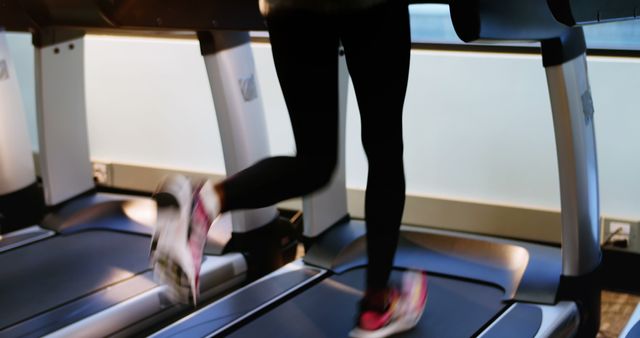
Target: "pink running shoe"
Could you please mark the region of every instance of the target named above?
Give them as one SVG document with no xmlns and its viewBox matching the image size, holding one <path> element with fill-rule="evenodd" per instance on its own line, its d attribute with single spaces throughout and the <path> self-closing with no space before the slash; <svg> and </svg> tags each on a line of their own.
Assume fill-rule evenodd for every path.
<svg viewBox="0 0 640 338">
<path fill-rule="evenodd" d="M 425 308 L 428 293 L 427 278 L 426 273 L 415 271 L 406 271 L 403 276 L 402 293 L 392 288 L 387 293 L 387 304 L 383 312 L 372 310 L 363 309 L 359 315 L 358 320 L 358 325 L 350 333 L 350 337 L 355 338 L 383 338 L 398 333 L 410 330 L 418 324 Z"/>
<path fill-rule="evenodd" d="M 156 229 L 153 235 L 150 254 L 155 276 L 158 281 L 169 286 L 169 297 L 176 302 L 196 304 L 199 294 L 199 275 L 208 231 L 213 221 L 218 214 L 220 204 L 210 181 L 206 181 L 193 189 L 190 181 L 184 176 L 175 175 L 169 177 L 163 181 L 154 197 L 158 206 Z"/>
</svg>

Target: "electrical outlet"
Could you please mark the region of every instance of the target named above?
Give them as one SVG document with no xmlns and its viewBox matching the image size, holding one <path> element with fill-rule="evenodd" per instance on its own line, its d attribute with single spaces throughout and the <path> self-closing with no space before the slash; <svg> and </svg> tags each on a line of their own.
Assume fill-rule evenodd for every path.
<svg viewBox="0 0 640 338">
<path fill-rule="evenodd" d="M 609 219 L 605 219 L 603 223 L 603 231 L 602 236 L 603 244 L 608 245 L 613 245 L 614 243 L 618 243 L 618 248 L 621 248 L 627 251 L 636 252 L 640 253 L 640 222 L 635 222 L 623 220 Z"/>
<path fill-rule="evenodd" d="M 628 222 L 612 221 L 609 224 L 609 233 L 611 234 L 616 233 L 619 235 L 624 235 L 629 236 L 631 232 L 631 223 Z"/>
<path fill-rule="evenodd" d="M 93 176 L 96 183 L 102 185 L 109 185 L 111 177 L 110 172 L 110 165 L 105 163 L 95 162 L 93 164 Z"/>
</svg>

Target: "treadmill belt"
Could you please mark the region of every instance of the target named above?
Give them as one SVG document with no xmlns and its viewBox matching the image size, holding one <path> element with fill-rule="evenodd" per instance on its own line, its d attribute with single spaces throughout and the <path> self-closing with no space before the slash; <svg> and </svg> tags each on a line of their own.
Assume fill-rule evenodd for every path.
<svg viewBox="0 0 640 338">
<path fill-rule="evenodd" d="M 357 269 L 324 280 L 315 286 L 253 321 L 231 333 L 228 337 L 259 337 L 322 338 L 346 337 L 354 325 L 356 309 L 364 287 L 364 269 Z M 442 277 L 430 276 L 427 306 L 421 321 L 416 328 L 398 337 L 471 337 L 507 305 L 502 302 L 503 291 L 497 287 Z M 401 278 L 400 272 L 394 271 L 392 279 L 397 280 Z"/>
<path fill-rule="evenodd" d="M 148 269 L 148 253 L 150 237 L 107 231 L 88 231 L 66 236 L 58 236 L 0 254 L 0 267 L 2 275 L 0 279 L 0 330 L 104 288 L 133 276 Z"/>
</svg>

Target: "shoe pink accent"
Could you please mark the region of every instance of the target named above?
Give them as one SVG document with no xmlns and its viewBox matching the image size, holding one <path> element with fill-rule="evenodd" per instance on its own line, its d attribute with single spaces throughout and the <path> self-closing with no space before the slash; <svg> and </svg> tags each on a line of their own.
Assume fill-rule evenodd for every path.
<svg viewBox="0 0 640 338">
<path fill-rule="evenodd" d="M 213 218 L 207 214 L 203 201 L 200 197 L 200 193 L 203 188 L 202 185 L 196 192 L 193 197 L 193 209 L 189 226 L 188 245 L 191 251 L 195 272 L 194 292 L 196 300 L 199 294 L 199 280 L 204 248 L 206 243 L 208 232 L 213 221 Z"/>
<path fill-rule="evenodd" d="M 426 273 L 418 271 L 408 271 L 403 274 L 402 293 L 398 292 L 393 293 L 388 297 L 397 297 L 391 301 L 387 311 L 383 313 L 372 311 L 365 311 L 360 315 L 358 326 L 350 332 L 350 337 L 355 338 L 383 338 L 391 335 L 409 330 L 417 325 L 424 311 L 428 295 L 428 286 Z"/>
<path fill-rule="evenodd" d="M 391 289 L 389 296 L 389 304 L 385 312 L 381 313 L 376 311 L 366 311 L 361 314 L 359 320 L 359 327 L 365 330 L 377 330 L 383 327 L 388 324 L 391 320 L 396 310 L 400 298 L 400 294 L 395 289 Z"/>
<path fill-rule="evenodd" d="M 408 323 L 412 323 L 412 327 L 418 323 L 422 315 L 427 301 L 428 289 L 427 275 L 423 272 L 413 271 L 406 272 L 403 276 L 403 295 L 402 304 L 404 308 L 400 309 L 403 311 L 402 315 Z"/>
</svg>

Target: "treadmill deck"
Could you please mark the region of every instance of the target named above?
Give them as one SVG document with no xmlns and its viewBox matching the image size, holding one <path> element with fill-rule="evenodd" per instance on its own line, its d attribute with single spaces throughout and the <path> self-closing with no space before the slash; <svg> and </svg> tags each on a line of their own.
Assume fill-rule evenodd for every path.
<svg viewBox="0 0 640 338">
<path fill-rule="evenodd" d="M 357 269 L 327 279 L 296 297 L 230 334 L 226 337 L 272 337 L 289 338 L 305 337 L 309 338 L 334 337 L 345 337 L 354 326 L 357 306 L 364 288 L 365 269 Z M 471 337 L 508 305 L 502 302 L 504 292 L 500 288 L 485 284 L 479 284 L 445 277 L 429 276 L 429 291 L 427 305 L 421 321 L 415 329 L 399 336 L 403 337 Z M 401 273 L 395 270 L 391 279 L 397 280 L 401 279 Z"/>
</svg>

